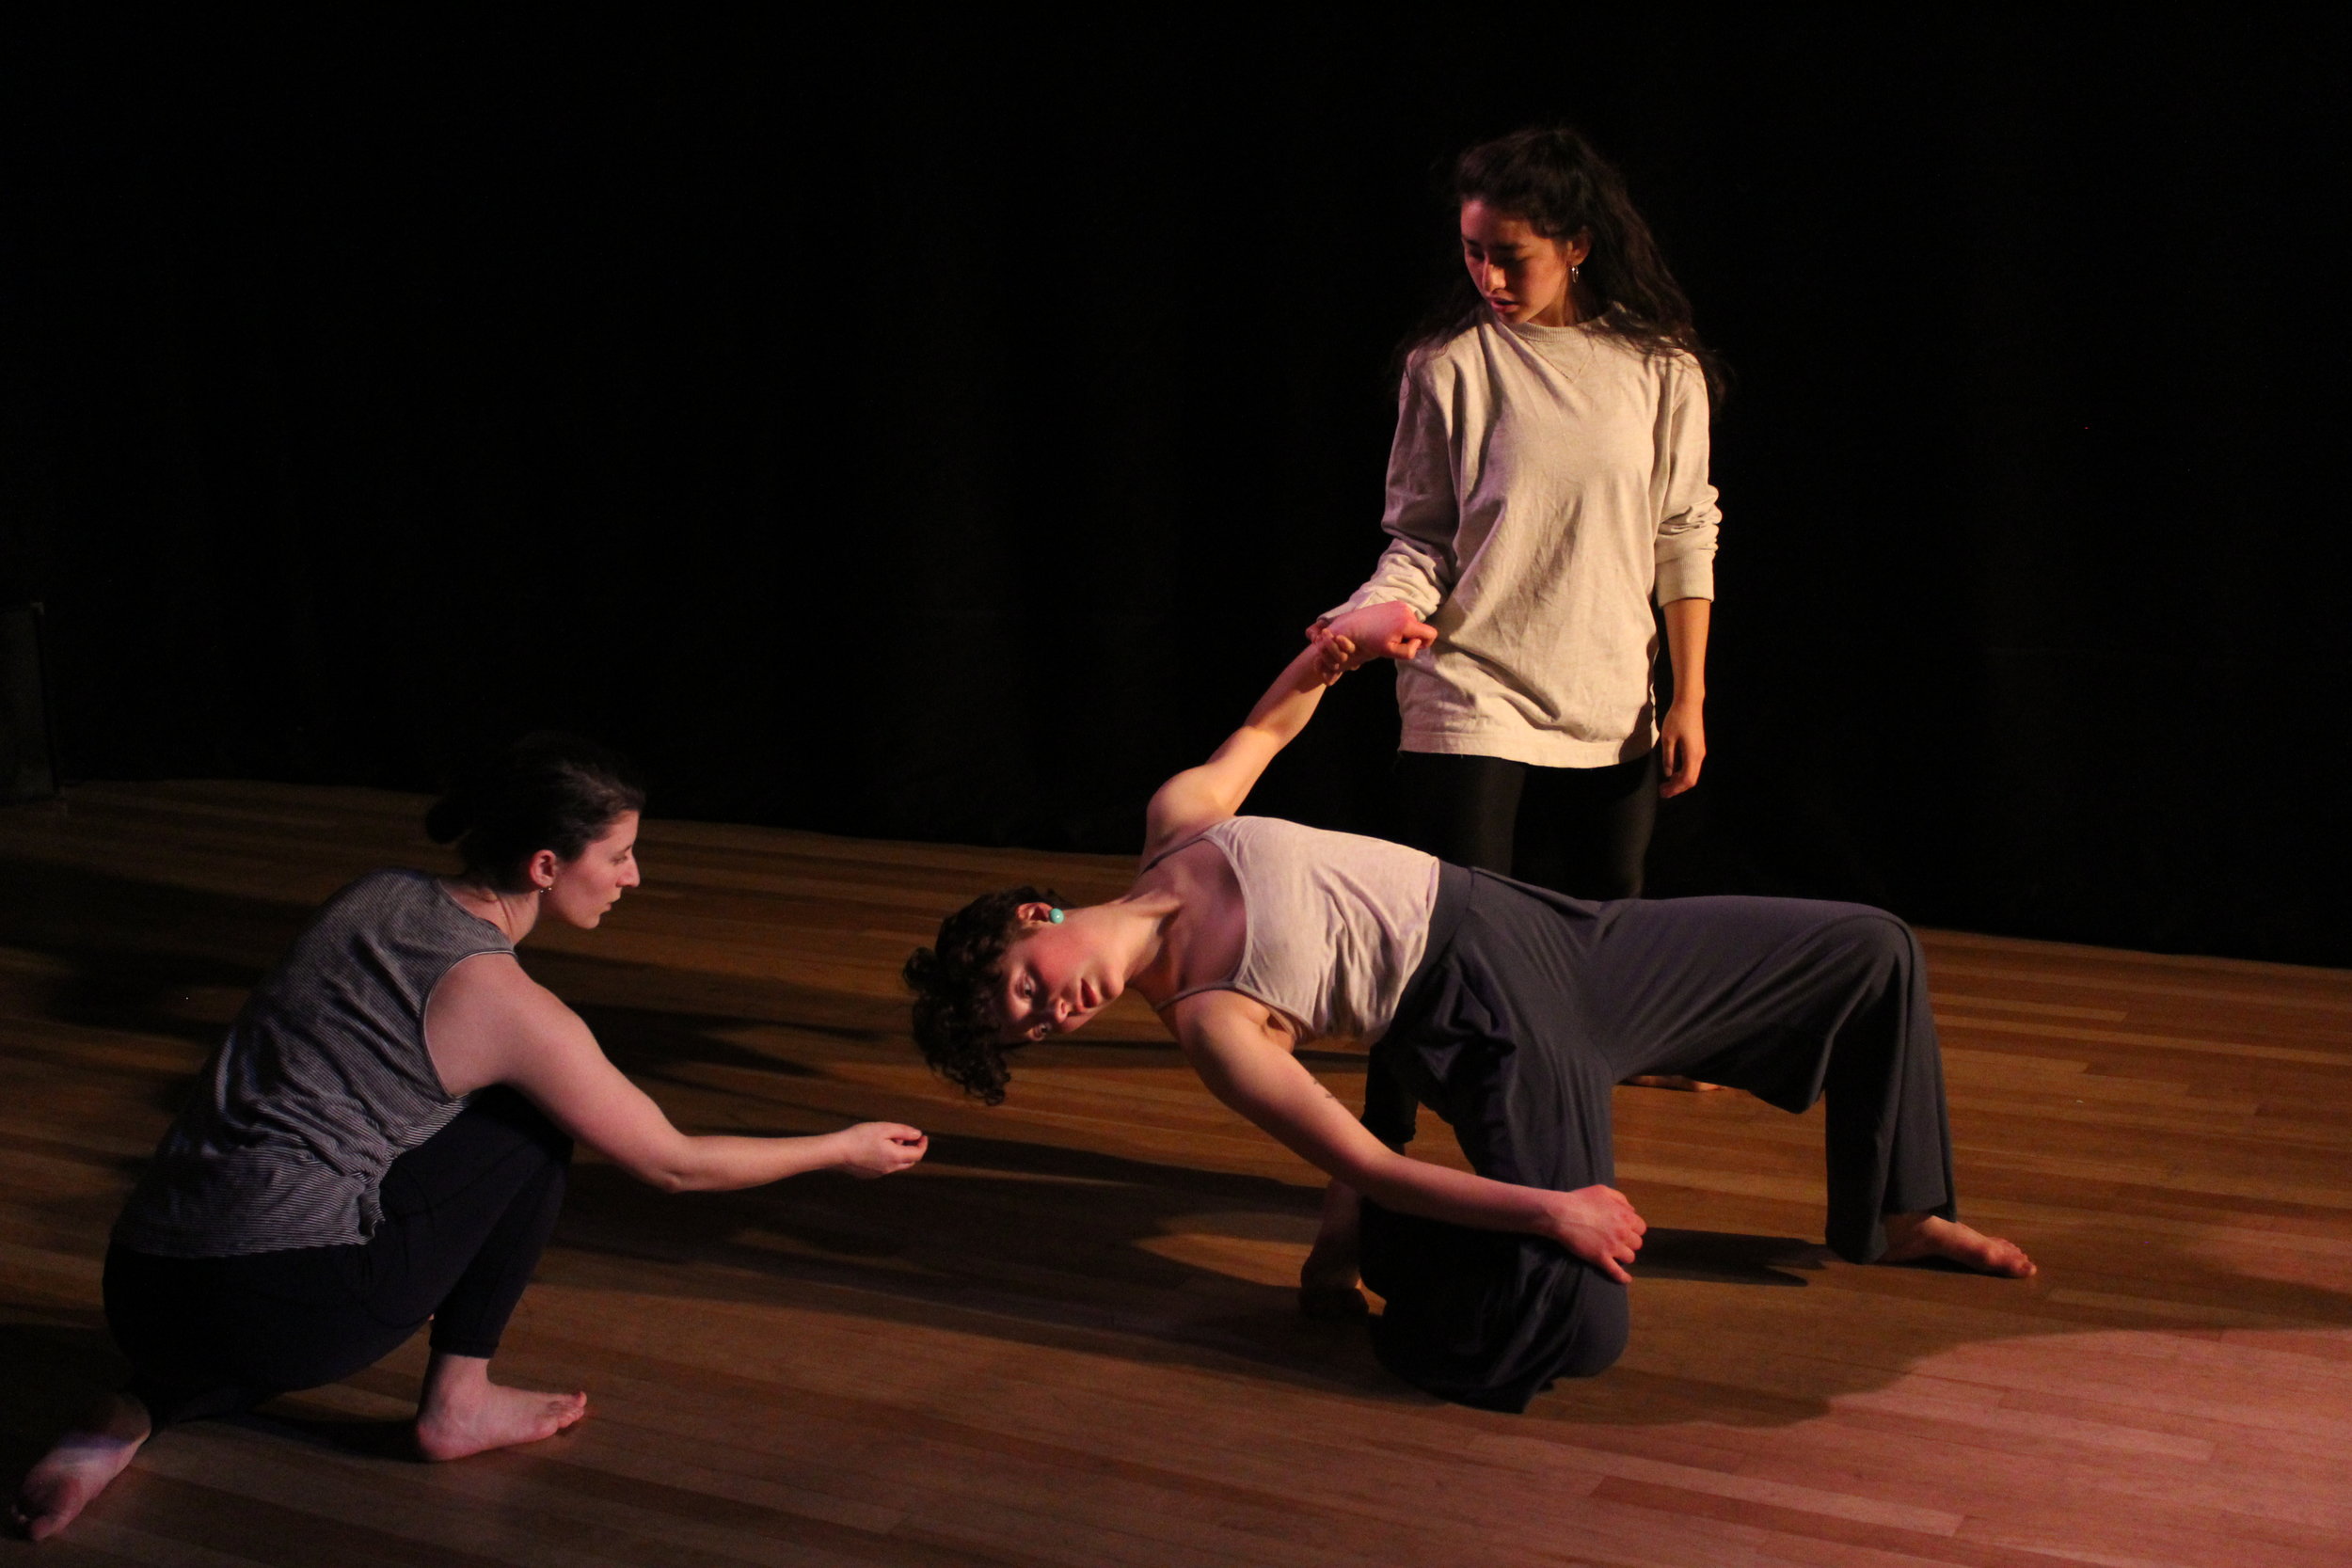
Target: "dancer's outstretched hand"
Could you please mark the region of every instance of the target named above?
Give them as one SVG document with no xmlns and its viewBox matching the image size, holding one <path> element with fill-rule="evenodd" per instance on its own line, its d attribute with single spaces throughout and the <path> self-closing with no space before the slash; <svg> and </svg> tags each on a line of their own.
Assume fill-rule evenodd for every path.
<svg viewBox="0 0 2352 1568">
<path fill-rule="evenodd" d="M 1353 669 L 1380 656 L 1408 661 L 1438 640 L 1437 628 L 1422 621 L 1405 603 L 1391 601 L 1359 608 L 1310 626 L 1306 634 L 1311 641 L 1320 641 L 1334 637 L 1345 639 L 1354 644 L 1346 668 Z"/>
<path fill-rule="evenodd" d="M 1327 634 L 1316 639 L 1312 644 L 1315 660 L 1315 673 L 1325 686 L 1331 685 L 1362 661 L 1353 641 L 1344 636 Z"/>
<path fill-rule="evenodd" d="M 835 1135 L 841 1142 L 841 1156 L 836 1166 L 863 1179 L 877 1178 L 907 1169 L 923 1159 L 928 1148 L 926 1135 L 914 1127 L 888 1122 L 859 1123 Z"/>
<path fill-rule="evenodd" d="M 1630 1276 L 1622 1265 L 1631 1262 L 1641 1246 L 1646 1226 L 1622 1193 L 1607 1185 L 1596 1185 L 1552 1196 L 1548 1234 L 1577 1258 L 1595 1266 L 1620 1283 L 1630 1283 Z"/>
</svg>

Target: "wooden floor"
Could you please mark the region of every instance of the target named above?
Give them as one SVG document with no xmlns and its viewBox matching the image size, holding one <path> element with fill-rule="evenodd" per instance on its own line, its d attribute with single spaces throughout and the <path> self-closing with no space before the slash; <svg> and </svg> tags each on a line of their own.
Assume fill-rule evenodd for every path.
<svg viewBox="0 0 2352 1568">
<path fill-rule="evenodd" d="M 645 830 L 645 884 L 599 930 L 532 941 L 527 961 L 686 1126 L 797 1132 L 884 1116 L 931 1129 L 935 1153 L 918 1172 L 872 1184 L 818 1176 L 748 1194 L 660 1197 L 589 1162 L 501 1361 L 512 1380 L 592 1389 L 591 1419 L 538 1448 L 429 1468 L 397 1451 L 422 1358 L 419 1345 L 344 1385 L 158 1439 L 45 1564 L 2347 1564 L 2352 1544 L 2352 974 L 1929 933 L 1966 1216 L 2026 1243 L 2044 1267 L 2030 1283 L 1840 1264 L 1819 1252 L 1819 1126 L 1740 1096 L 1617 1090 L 1620 1181 L 1652 1225 L 1624 1362 L 1512 1418 L 1441 1405 L 1385 1377 L 1357 1327 L 1299 1323 L 1288 1289 L 1313 1227 L 1313 1174 L 1207 1098 L 1144 1012 L 1127 1004 L 1080 1039 L 1026 1052 L 1004 1108 L 960 1103 L 913 1056 L 895 967 L 941 913 L 983 888 L 1038 877 L 1081 901 L 1123 884 L 1118 862 L 658 822 Z M 192 1070 L 308 907 L 378 863 L 440 864 L 414 829 L 421 802 L 379 793 L 208 784 L 78 788 L 68 805 L 0 810 L 0 1458 L 13 1476 L 87 1388 L 119 1374 L 97 1306 L 105 1229 Z M 1360 1096 L 1361 1055 L 1335 1049 L 1311 1060 L 1343 1101 Z"/>
</svg>

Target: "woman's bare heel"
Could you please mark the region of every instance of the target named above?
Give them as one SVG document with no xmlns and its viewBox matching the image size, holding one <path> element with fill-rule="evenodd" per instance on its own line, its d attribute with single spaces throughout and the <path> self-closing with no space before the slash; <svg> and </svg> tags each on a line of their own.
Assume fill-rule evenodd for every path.
<svg viewBox="0 0 2352 1568">
<path fill-rule="evenodd" d="M 1326 1188 L 1317 1237 L 1301 1269 L 1298 1307 L 1302 1315 L 1311 1321 L 1330 1322 L 1368 1317 L 1370 1307 L 1359 1287 L 1360 1198 L 1343 1183 L 1333 1181 Z"/>
<path fill-rule="evenodd" d="M 1297 1306 L 1302 1316 L 1311 1321 L 1331 1322 L 1368 1317 L 1370 1307 L 1359 1286 L 1359 1276 L 1352 1252 L 1344 1258 L 1333 1257 L 1318 1247 L 1307 1259 L 1301 1271 Z"/>
<path fill-rule="evenodd" d="M 429 1365 L 414 1432 L 420 1453 L 429 1461 L 445 1461 L 548 1438 L 578 1422 L 587 1413 L 585 1393 L 559 1394 L 509 1387 L 489 1382 L 487 1359 L 436 1352 Z"/>
<path fill-rule="evenodd" d="M 20 1484 L 10 1513 L 15 1527 L 32 1541 L 42 1541 L 63 1530 L 128 1465 L 153 1430 L 145 1405 L 128 1393 L 109 1396 L 85 1421 L 60 1437 Z"/>
</svg>

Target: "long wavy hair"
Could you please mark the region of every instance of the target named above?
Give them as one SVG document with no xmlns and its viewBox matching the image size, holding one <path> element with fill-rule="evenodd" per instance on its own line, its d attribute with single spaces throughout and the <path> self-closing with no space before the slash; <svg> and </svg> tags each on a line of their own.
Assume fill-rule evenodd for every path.
<svg viewBox="0 0 2352 1568">
<path fill-rule="evenodd" d="M 1564 125 L 1528 128 L 1468 149 L 1454 160 L 1447 186 L 1455 206 L 1474 200 L 1524 220 L 1544 237 L 1564 242 L 1585 233 L 1591 245 L 1578 280 L 1600 301 L 1595 327 L 1656 355 L 1689 354 L 1704 372 L 1711 397 L 1720 400 L 1726 388 L 1723 366 L 1696 335 L 1689 300 L 1668 268 L 1647 224 L 1632 204 L 1622 176 L 1578 131 Z M 1486 309 L 1476 287 L 1457 263 L 1452 286 L 1400 347 L 1400 362 L 1421 349 L 1442 343 L 1476 324 Z"/>
</svg>

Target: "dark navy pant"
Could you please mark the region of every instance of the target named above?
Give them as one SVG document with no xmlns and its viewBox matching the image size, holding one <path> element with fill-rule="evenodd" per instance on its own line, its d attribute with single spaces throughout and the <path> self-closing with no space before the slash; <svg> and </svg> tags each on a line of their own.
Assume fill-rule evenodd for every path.
<svg viewBox="0 0 2352 1568">
<path fill-rule="evenodd" d="M 1396 1148 L 1412 1137 L 1416 1103 L 1447 1119 L 1474 1170 L 1497 1180 L 1565 1191 L 1612 1180 L 1611 1089 L 1633 1073 L 1678 1073 L 1745 1089 L 1791 1113 L 1826 1097 L 1827 1241 L 1843 1258 L 1867 1262 L 1883 1251 L 1882 1216 L 1896 1212 L 1954 1213 L 1949 1136 L 1937 1042 L 1917 942 L 1898 918 L 1864 905 L 1735 897 L 1588 903 L 1448 864 L 1427 955 L 1371 1058 L 1365 1122 Z M 1438 1225 L 1365 1206 L 1364 1277 L 1390 1303 L 1375 1342 L 1393 1370 L 1445 1398 L 1516 1409 L 1553 1377 L 1600 1371 L 1622 1351 L 1627 1322 L 1624 1288 L 1549 1242 Z"/>
<path fill-rule="evenodd" d="M 367 1243 L 205 1259 L 163 1258 L 117 1245 L 107 1255 L 103 1291 L 109 1325 L 134 1369 L 129 1386 L 158 1425 L 232 1413 L 281 1393 L 334 1383 L 390 1354 L 430 1319 L 436 1351 L 487 1358 L 492 1354 L 552 1232 L 565 1189 L 571 1142 L 517 1093 L 496 1087 L 477 1093 L 440 1133 L 392 1162 L 381 1184 L 382 1223 Z"/>
</svg>

